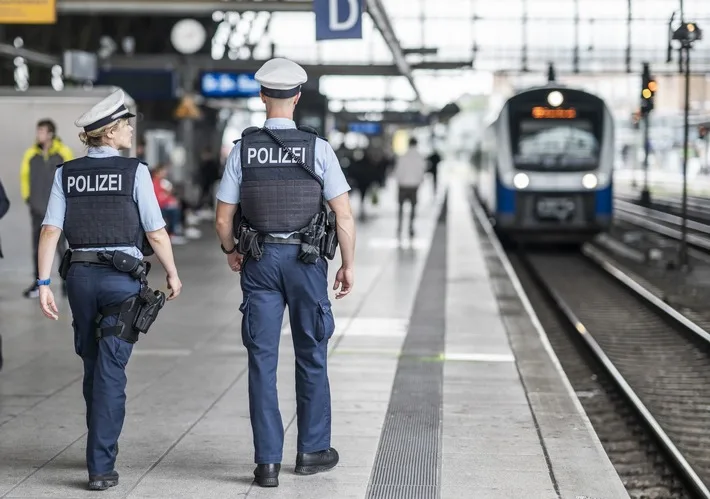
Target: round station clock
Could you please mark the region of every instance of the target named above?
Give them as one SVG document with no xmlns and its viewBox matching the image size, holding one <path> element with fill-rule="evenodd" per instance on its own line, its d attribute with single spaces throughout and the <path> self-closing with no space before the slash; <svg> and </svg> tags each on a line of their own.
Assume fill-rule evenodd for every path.
<svg viewBox="0 0 710 499">
<path fill-rule="evenodd" d="M 182 19 L 173 26 L 171 33 L 171 42 L 174 48 L 179 52 L 183 54 L 193 54 L 202 48 L 206 40 L 206 31 L 203 25 L 195 19 Z"/>
</svg>

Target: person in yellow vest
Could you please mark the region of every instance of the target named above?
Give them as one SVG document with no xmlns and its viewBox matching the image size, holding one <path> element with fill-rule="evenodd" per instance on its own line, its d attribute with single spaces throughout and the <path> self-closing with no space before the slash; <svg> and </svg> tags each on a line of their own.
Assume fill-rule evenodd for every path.
<svg viewBox="0 0 710 499">
<path fill-rule="evenodd" d="M 45 119 L 37 122 L 36 133 L 36 142 L 25 153 L 20 167 L 21 194 L 30 211 L 32 227 L 32 236 L 33 258 L 35 278 L 32 284 L 22 294 L 27 298 L 36 298 L 40 295 L 36 282 L 39 277 L 37 265 L 37 256 L 39 237 L 42 224 L 48 204 L 57 167 L 65 162 L 73 159 L 73 151 L 56 136 L 56 124 L 51 120 Z M 62 239 L 56 248 L 61 259 L 65 250 L 65 243 Z"/>
</svg>

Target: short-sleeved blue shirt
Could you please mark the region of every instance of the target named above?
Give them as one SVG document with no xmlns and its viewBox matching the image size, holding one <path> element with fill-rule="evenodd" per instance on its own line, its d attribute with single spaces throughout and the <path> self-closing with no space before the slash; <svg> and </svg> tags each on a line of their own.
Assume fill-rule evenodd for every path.
<svg viewBox="0 0 710 499">
<path fill-rule="evenodd" d="M 317 138 L 315 149 L 315 164 L 314 169 L 316 174 L 323 179 L 324 186 L 323 193 L 326 200 L 330 200 L 349 191 L 350 187 L 341 168 L 335 153 L 329 143 L 321 138 Z M 232 150 L 227 160 L 224 174 L 216 197 L 220 201 L 230 204 L 238 204 L 240 200 L 240 187 L 242 180 L 242 173 L 240 149 L 241 142 L 238 142 Z M 289 119 L 281 118 L 271 118 L 266 120 L 265 127 L 272 129 L 283 129 L 296 128 L 295 122 Z M 273 233 L 272 236 L 281 237 L 288 237 L 291 233 Z"/>
<path fill-rule="evenodd" d="M 138 206 L 142 226 L 145 232 L 153 232 L 166 226 L 155 193 L 149 170 L 146 165 L 141 163 L 137 169 L 134 186 L 133 197 Z M 66 212 L 66 201 L 62 184 L 62 176 L 63 166 L 56 171 L 49 201 L 43 224 L 57 227 L 63 230 Z M 119 152 L 111 147 L 104 146 L 95 148 L 89 148 L 87 157 L 100 158 L 118 156 Z M 75 249 L 79 251 L 93 251 L 118 250 L 129 254 L 137 258 L 144 258 L 139 248 L 133 247 L 89 248 Z"/>
</svg>

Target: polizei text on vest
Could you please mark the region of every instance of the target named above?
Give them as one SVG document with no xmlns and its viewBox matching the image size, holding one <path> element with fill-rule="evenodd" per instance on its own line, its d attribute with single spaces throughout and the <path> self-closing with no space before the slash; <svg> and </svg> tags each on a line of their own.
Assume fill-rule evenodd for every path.
<svg viewBox="0 0 710 499">
<path fill-rule="evenodd" d="M 253 159 L 262 164 L 271 164 L 298 163 L 298 161 L 290 157 L 286 151 L 276 147 L 262 147 L 258 148 L 250 147 L 247 150 L 247 163 L 251 164 Z M 305 161 L 307 147 L 296 147 L 291 149 L 295 157 L 303 161 Z"/>
<path fill-rule="evenodd" d="M 122 174 L 94 174 L 92 175 L 83 175 L 69 176 L 67 179 L 67 194 L 74 192 L 114 192 L 122 190 Z"/>
</svg>

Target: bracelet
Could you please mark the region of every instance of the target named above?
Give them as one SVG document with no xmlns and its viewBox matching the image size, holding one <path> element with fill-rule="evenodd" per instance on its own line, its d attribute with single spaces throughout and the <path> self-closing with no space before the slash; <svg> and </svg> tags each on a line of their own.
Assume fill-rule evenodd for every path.
<svg viewBox="0 0 710 499">
<path fill-rule="evenodd" d="M 37 286 L 49 286 L 51 283 L 51 279 L 41 280 L 38 279 L 36 282 Z"/>
<path fill-rule="evenodd" d="M 226 250 L 222 244 L 220 244 L 220 247 L 223 253 L 229 255 L 235 253 L 237 250 L 237 246 L 235 245 L 232 250 L 228 251 Z"/>
</svg>

